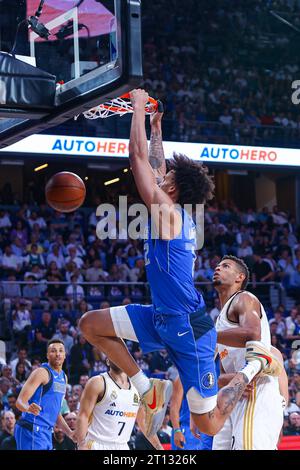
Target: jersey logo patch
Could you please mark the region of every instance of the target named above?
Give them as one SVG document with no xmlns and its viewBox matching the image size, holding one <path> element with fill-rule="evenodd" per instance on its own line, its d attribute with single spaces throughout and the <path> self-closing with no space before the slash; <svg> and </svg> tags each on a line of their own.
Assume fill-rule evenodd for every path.
<svg viewBox="0 0 300 470">
<path fill-rule="evenodd" d="M 215 378 L 213 374 L 214 373 L 208 372 L 202 378 L 201 383 L 204 388 L 209 389 L 213 387 L 215 383 Z"/>
<path fill-rule="evenodd" d="M 222 360 L 228 356 L 228 354 L 229 354 L 227 349 L 224 349 L 220 354 L 220 359 Z"/>
<path fill-rule="evenodd" d="M 118 396 L 116 392 L 116 391 L 113 390 L 110 396 L 110 397 L 112 401 L 116 400 Z"/>
<path fill-rule="evenodd" d="M 187 332 L 179 333 L 178 332 L 178 337 L 181 337 L 189 333 L 189 331 L 185 331 Z"/>
<path fill-rule="evenodd" d="M 112 407 L 116 407 L 116 403 L 114 402 L 109 405 Z"/>
<path fill-rule="evenodd" d="M 137 404 L 138 406 L 139 402 L 139 398 L 138 394 L 134 393 L 133 402 L 133 404 Z"/>
</svg>

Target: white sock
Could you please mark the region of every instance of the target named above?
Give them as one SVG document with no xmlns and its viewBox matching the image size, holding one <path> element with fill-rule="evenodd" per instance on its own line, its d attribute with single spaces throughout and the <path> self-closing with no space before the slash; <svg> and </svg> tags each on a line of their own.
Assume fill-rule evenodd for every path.
<svg viewBox="0 0 300 470">
<path fill-rule="evenodd" d="M 245 367 L 239 372 L 242 373 L 248 378 L 248 382 L 250 383 L 257 373 L 259 373 L 262 367 L 262 365 L 260 361 L 259 360 L 255 360 L 248 363 L 247 363 Z"/>
<path fill-rule="evenodd" d="M 130 378 L 131 381 L 137 390 L 140 395 L 141 396 L 145 394 L 150 388 L 151 387 L 151 383 L 149 379 L 143 372 L 144 371 L 139 371 L 137 374 Z"/>
</svg>

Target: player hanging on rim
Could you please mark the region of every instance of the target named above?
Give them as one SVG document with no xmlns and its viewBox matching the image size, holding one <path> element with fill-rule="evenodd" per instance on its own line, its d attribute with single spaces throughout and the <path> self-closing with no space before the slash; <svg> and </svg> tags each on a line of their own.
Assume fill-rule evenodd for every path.
<svg viewBox="0 0 300 470">
<path fill-rule="evenodd" d="M 32 372 L 23 386 L 16 403 L 17 408 L 23 412 L 15 428 L 15 437 L 18 450 L 52 450 L 52 431 L 55 424 L 69 437 L 74 440 L 74 431 L 71 430 L 60 413 L 61 407 L 66 391 L 67 378 L 62 368 L 66 356 L 64 344 L 60 339 L 53 339 L 48 342 L 47 353 L 48 363 L 43 363 L 39 368 Z"/>
<path fill-rule="evenodd" d="M 260 341 L 282 361 L 281 353 L 276 348 L 271 349 L 271 340 L 268 320 L 264 308 L 256 296 L 246 290 L 249 278 L 249 271 L 244 261 L 233 256 L 225 256 L 216 268 L 213 277 L 213 284 L 219 295 L 222 308 L 216 324 L 218 335 L 218 351 L 221 362 L 221 375 L 219 379 L 220 386 L 227 385 L 245 362 L 246 345 L 247 341 Z M 249 387 L 248 393 L 241 398 L 220 432 L 214 437 L 213 450 L 272 450 L 276 448 L 283 422 L 283 404 L 288 397 L 286 373 L 283 368 L 280 377 L 273 377 L 259 374 Z"/>
<path fill-rule="evenodd" d="M 144 419 L 144 414 L 143 407 L 140 407 L 140 398 L 137 391 L 125 373 L 114 364 L 107 359 L 106 361 L 109 368 L 109 372 L 93 377 L 88 381 L 85 388 L 80 401 L 80 409 L 76 425 L 76 436 L 79 450 L 129 450 L 128 444 L 133 428 L 136 421 L 143 433 Z M 148 438 L 155 449 L 164 450 L 156 434 L 155 436 Z"/>
<path fill-rule="evenodd" d="M 179 373 L 192 415 L 200 432 L 215 435 L 221 428 L 248 384 L 258 372 L 264 369 L 276 374 L 280 366 L 275 358 L 263 349 L 247 353 L 246 360 L 251 361 L 217 396 L 217 382 L 214 360 L 216 333 L 212 320 L 206 313 L 203 297 L 194 287 L 193 275 L 196 241 L 196 233 L 194 221 L 183 208 L 183 204 L 202 204 L 213 197 L 214 185 L 206 167 L 182 155 L 175 155 L 170 162 L 170 170 L 167 174 L 163 150 L 161 125 L 162 113 L 156 113 L 151 119 L 151 142 L 149 156 L 145 126 L 145 106 L 149 95 L 143 90 L 135 90 L 130 93 L 134 110 L 130 138 L 130 164 L 139 193 L 150 213 L 157 236 L 152 233 L 150 220 L 144 247 L 147 276 L 150 285 L 153 305 L 131 305 L 87 312 L 80 320 L 81 331 L 89 342 L 103 351 L 120 368 L 128 375 L 142 398 L 146 413 L 146 432 L 148 436 L 155 434 L 161 425 L 172 390 L 171 382 L 146 377 L 139 368 L 121 338 L 138 341 L 144 353 L 166 348 Z M 176 207 L 177 202 L 181 208 Z"/>
</svg>

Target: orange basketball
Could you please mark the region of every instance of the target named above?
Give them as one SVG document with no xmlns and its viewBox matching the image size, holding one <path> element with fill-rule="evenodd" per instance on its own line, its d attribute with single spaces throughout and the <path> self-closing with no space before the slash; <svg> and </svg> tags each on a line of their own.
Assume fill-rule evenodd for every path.
<svg viewBox="0 0 300 470">
<path fill-rule="evenodd" d="M 47 202 L 52 208 L 58 211 L 67 213 L 72 212 L 79 208 L 85 200 L 86 192 L 85 184 L 79 176 L 70 172 L 61 172 L 54 175 L 48 182 L 45 189 L 45 194 Z"/>
</svg>

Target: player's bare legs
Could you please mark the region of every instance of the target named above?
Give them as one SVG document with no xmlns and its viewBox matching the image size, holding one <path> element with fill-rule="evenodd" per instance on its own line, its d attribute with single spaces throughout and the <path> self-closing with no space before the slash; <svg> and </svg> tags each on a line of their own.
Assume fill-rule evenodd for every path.
<svg viewBox="0 0 300 470">
<path fill-rule="evenodd" d="M 195 424 L 199 431 L 209 435 L 216 435 L 222 428 L 227 418 L 229 417 L 235 406 L 241 397 L 249 382 L 246 376 L 242 373 L 238 373 L 227 386 L 222 388 L 218 393 L 217 398 L 217 406 L 211 411 L 202 415 L 191 413 L 191 416 Z"/>
<path fill-rule="evenodd" d="M 150 379 L 142 372 L 129 352 L 124 342 L 121 338 L 117 337 L 111 316 L 110 309 L 105 309 L 101 310 L 88 312 L 80 319 L 79 326 L 84 336 L 90 344 L 98 348 L 106 354 L 108 358 L 129 376 L 141 396 L 145 411 L 145 432 L 148 437 L 153 436 L 159 429 L 162 423 L 172 391 L 172 383 L 168 380 Z"/>
<path fill-rule="evenodd" d="M 116 334 L 109 309 L 104 309 L 102 310 L 92 311 L 83 315 L 79 323 L 79 327 L 87 341 L 94 346 L 98 348 L 106 354 L 110 360 L 114 363 L 130 377 L 131 377 L 138 373 L 140 370 L 138 366 L 128 350 L 124 342 L 120 338 L 116 337 Z"/>
</svg>

